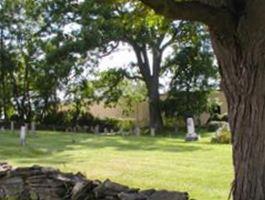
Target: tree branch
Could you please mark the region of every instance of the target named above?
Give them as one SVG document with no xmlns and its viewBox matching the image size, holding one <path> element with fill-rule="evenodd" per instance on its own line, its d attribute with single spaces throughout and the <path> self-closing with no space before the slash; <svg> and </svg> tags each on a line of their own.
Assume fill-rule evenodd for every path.
<svg viewBox="0 0 265 200">
<path fill-rule="evenodd" d="M 190 1 L 184 1 L 180 2 L 173 0 L 139 0 L 142 2 L 153 9 L 158 13 L 170 18 L 175 19 L 193 21 L 197 21 L 202 22 L 207 25 L 213 27 L 217 24 L 228 22 L 231 23 L 231 20 L 234 24 L 234 18 L 231 12 L 229 12 L 229 9 L 221 8 L 219 8 L 204 4 L 194 0 Z"/>
<path fill-rule="evenodd" d="M 143 77 L 142 76 L 134 75 L 130 75 L 127 71 L 123 70 L 120 70 L 121 74 L 126 78 L 130 80 L 142 80 L 143 82 Z"/>
</svg>

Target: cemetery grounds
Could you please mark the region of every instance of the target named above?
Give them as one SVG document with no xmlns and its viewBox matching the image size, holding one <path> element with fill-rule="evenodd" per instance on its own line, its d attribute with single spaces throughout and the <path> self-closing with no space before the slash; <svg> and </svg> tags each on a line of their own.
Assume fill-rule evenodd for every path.
<svg viewBox="0 0 265 200">
<path fill-rule="evenodd" d="M 27 144 L 23 147 L 19 145 L 19 138 L 18 133 L 0 132 L 0 161 L 5 161 L 14 166 L 30 166 L 35 164 L 57 168 L 66 172 L 81 172 L 90 179 L 97 179 L 104 180 L 108 178 L 114 181 L 133 187 L 144 189 L 152 188 L 182 191 L 188 191 L 191 197 L 197 200 L 220 200 L 227 199 L 230 191 L 230 187 L 233 177 L 231 155 L 231 145 L 210 144 L 211 133 L 201 133 L 202 139 L 198 142 L 186 143 L 183 136 L 174 137 L 170 136 L 164 137 L 155 137 L 143 136 L 139 137 L 131 136 L 124 137 L 116 136 L 98 136 L 90 134 L 86 134 L 50 132 L 45 132 L 38 132 L 27 137 Z"/>
</svg>

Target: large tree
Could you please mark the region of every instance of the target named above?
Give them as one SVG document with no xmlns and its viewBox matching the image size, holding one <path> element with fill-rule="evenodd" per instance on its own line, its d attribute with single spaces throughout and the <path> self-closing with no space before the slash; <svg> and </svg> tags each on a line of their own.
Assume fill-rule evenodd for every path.
<svg viewBox="0 0 265 200">
<path fill-rule="evenodd" d="M 110 5 L 100 4 L 98 2 L 94 2 L 93 6 L 97 5 L 96 9 L 93 7 L 94 14 L 96 19 L 100 19 L 99 24 L 97 28 L 101 30 L 102 37 L 108 39 L 103 39 L 101 40 L 107 42 L 111 41 L 127 43 L 132 49 L 136 58 L 136 63 L 130 64 L 131 71 L 137 71 L 137 76 L 130 76 L 128 70 L 118 70 L 126 77 L 130 79 L 140 80 L 144 82 L 146 86 L 149 105 L 149 115 L 150 123 L 149 121 L 150 128 L 154 128 L 157 130 L 161 130 L 163 126 L 162 116 L 160 106 L 159 83 L 159 79 L 161 72 L 163 54 L 169 46 L 177 42 L 176 34 L 174 34 L 176 27 L 171 21 L 157 15 L 156 15 L 148 9 L 144 8 L 141 4 L 134 2 L 130 4 L 121 2 Z M 84 3 L 89 6 L 85 6 L 85 14 L 83 18 L 88 19 L 91 14 L 91 0 Z M 101 11 L 105 9 L 105 12 Z"/>
<path fill-rule="evenodd" d="M 265 103 L 265 63 L 264 49 L 265 33 L 265 0 L 196 0 L 186 1 L 164 0 L 141 0 L 142 2 L 151 7 L 157 12 L 170 18 L 184 20 L 199 21 L 208 25 L 214 50 L 218 60 L 222 81 L 222 88 L 224 91 L 228 102 L 229 116 L 229 121 L 233 137 L 232 141 L 233 145 L 233 160 L 235 175 L 232 191 L 234 200 L 265 200 L 265 147 L 265 111 L 264 107 Z"/>
</svg>

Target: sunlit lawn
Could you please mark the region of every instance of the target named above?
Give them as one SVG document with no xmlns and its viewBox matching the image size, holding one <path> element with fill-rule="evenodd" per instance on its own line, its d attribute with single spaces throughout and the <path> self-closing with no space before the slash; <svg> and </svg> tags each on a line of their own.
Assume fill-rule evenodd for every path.
<svg viewBox="0 0 265 200">
<path fill-rule="evenodd" d="M 6 161 L 15 166 L 29 166 L 35 164 L 46 166 L 51 166 L 66 171 L 76 172 L 79 171 L 86 175 L 89 179 L 98 179 L 102 180 L 109 178 L 112 180 L 132 187 L 166 189 L 171 190 L 188 191 L 192 198 L 199 200 L 222 200 L 227 199 L 232 179 L 231 148 L 230 145 L 218 145 L 210 144 L 210 138 L 208 133 L 199 142 L 191 143 L 184 142 L 182 137 L 175 138 L 169 137 L 156 137 L 158 138 L 144 137 L 95 136 L 88 134 L 75 134 L 38 132 L 36 136 L 29 136 L 27 147 L 20 147 L 18 139 L 18 135 L 13 133 L 0 133 L 0 161 Z M 75 137 L 75 144 L 71 141 Z"/>
</svg>

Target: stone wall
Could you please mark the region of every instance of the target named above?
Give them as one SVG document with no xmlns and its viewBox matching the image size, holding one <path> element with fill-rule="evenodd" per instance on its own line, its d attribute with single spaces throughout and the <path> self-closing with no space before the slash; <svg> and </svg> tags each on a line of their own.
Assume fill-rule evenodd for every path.
<svg viewBox="0 0 265 200">
<path fill-rule="evenodd" d="M 27 168 L 18 168 L 14 169 L 6 163 L 0 163 L 0 199 L 2 200 L 6 199 L 19 200 L 188 200 L 188 194 L 184 192 L 173 192 L 162 190 L 156 190 L 152 189 L 148 190 L 143 190 L 132 188 L 107 180 L 103 182 L 96 180 L 88 180 L 81 174 L 62 173 L 58 170 L 50 168 L 44 168 L 39 166 L 35 166 Z"/>
</svg>

